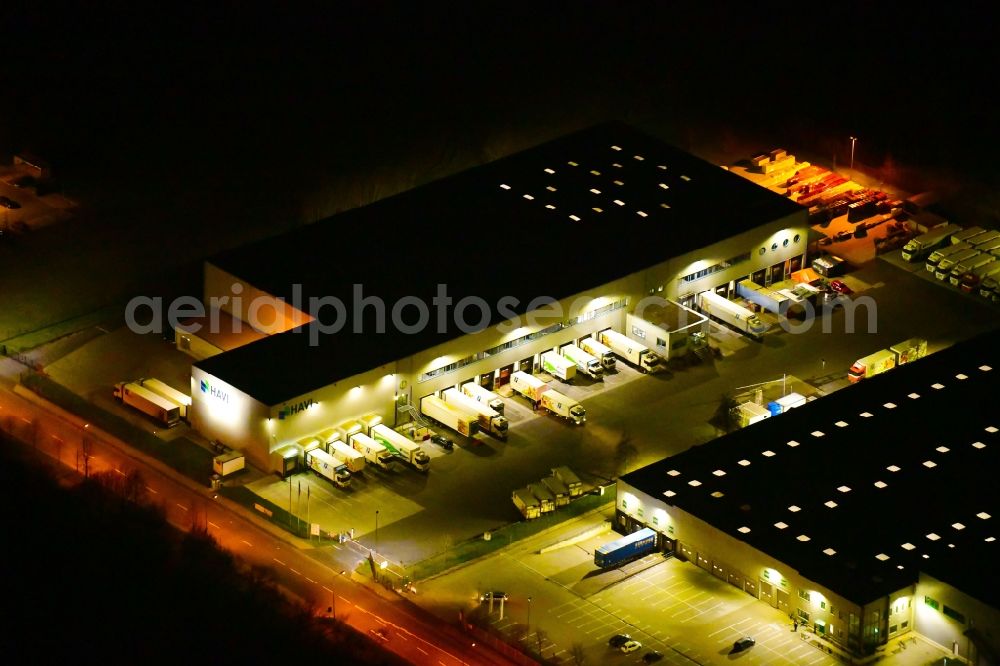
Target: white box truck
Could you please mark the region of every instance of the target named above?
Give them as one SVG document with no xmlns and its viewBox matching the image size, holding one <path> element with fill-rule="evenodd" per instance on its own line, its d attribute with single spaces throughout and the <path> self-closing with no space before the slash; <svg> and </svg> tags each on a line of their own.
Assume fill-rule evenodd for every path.
<svg viewBox="0 0 1000 666">
<path fill-rule="evenodd" d="M 555 510 L 555 498 L 549 490 L 541 483 L 531 483 L 527 486 L 531 493 L 539 502 L 541 513 L 547 513 Z"/>
<path fill-rule="evenodd" d="M 697 303 L 702 312 L 758 340 L 769 328 L 757 315 L 748 309 L 721 296 L 712 291 L 705 291 L 698 294 Z"/>
<path fill-rule="evenodd" d="M 576 497 L 582 495 L 582 483 L 578 476 L 567 466 L 556 467 L 551 469 L 552 475 L 565 484 L 569 492 L 570 497 Z"/>
<path fill-rule="evenodd" d="M 401 434 L 382 424 L 372 426 L 370 437 L 396 455 L 407 464 L 422 472 L 428 472 L 430 463 L 430 458 L 419 445 Z"/>
<path fill-rule="evenodd" d="M 124 382 L 114 385 L 113 396 L 125 404 L 153 418 L 166 427 L 173 427 L 179 423 L 180 415 L 180 410 L 179 406 L 148 389 L 141 386 L 137 383 L 129 383 Z"/>
<path fill-rule="evenodd" d="M 154 378 L 148 379 L 140 379 L 138 383 L 142 386 L 178 405 L 179 409 L 180 418 L 186 420 L 188 416 L 188 410 L 192 402 L 191 397 L 159 380 Z"/>
<path fill-rule="evenodd" d="M 478 413 L 470 411 L 456 404 L 449 404 L 437 396 L 430 395 L 422 398 L 420 407 L 421 414 L 467 437 L 474 437 L 479 427 L 479 417 Z"/>
<path fill-rule="evenodd" d="M 577 401 L 550 388 L 541 394 L 540 406 L 554 414 L 572 421 L 577 425 L 583 424 L 586 420 L 586 411 Z"/>
<path fill-rule="evenodd" d="M 520 371 L 511 374 L 511 388 L 517 393 L 528 399 L 532 403 L 533 407 L 537 407 L 543 393 L 548 389 L 548 385 L 541 379 L 527 373 Z"/>
<path fill-rule="evenodd" d="M 351 447 L 365 456 L 367 463 L 373 464 L 383 469 L 388 470 L 392 469 L 394 465 L 396 457 L 383 446 L 368 436 L 362 433 L 356 433 L 351 436 Z"/>
<path fill-rule="evenodd" d="M 326 478 L 332 482 L 338 487 L 345 488 L 350 485 L 351 475 L 346 465 L 320 448 L 316 448 L 306 452 L 305 457 L 307 467 L 317 474 Z"/>
<path fill-rule="evenodd" d="M 457 407 L 467 412 L 476 414 L 478 419 L 479 431 L 488 433 L 502 440 L 506 440 L 507 438 L 509 424 L 507 419 L 483 403 L 469 397 L 457 389 L 450 388 L 443 391 L 442 396 L 446 403 Z"/>
<path fill-rule="evenodd" d="M 607 346 L 616 354 L 628 362 L 636 366 L 643 372 L 651 373 L 661 369 L 661 358 L 646 346 L 612 329 L 607 329 L 598 333 L 599 342 Z"/>
<path fill-rule="evenodd" d="M 504 414 L 505 404 L 499 395 L 474 382 L 468 382 L 462 386 L 462 392 L 467 396 L 485 404 L 499 414 Z"/>
<path fill-rule="evenodd" d="M 598 358 L 588 353 L 578 346 L 574 344 L 567 344 L 560 349 L 562 356 L 575 364 L 578 371 L 585 374 L 594 380 L 599 380 L 603 379 L 604 373 L 604 369 Z"/>
<path fill-rule="evenodd" d="M 593 337 L 585 338 L 580 341 L 579 345 L 583 350 L 599 359 L 606 372 L 614 370 L 616 366 L 616 359 L 611 348 L 601 343 Z"/>
<path fill-rule="evenodd" d="M 553 476 L 542 478 L 542 483 L 554 497 L 556 507 L 567 506 L 570 502 L 569 492 L 566 486 L 557 478 Z"/>
<path fill-rule="evenodd" d="M 336 458 L 343 462 L 351 473 L 360 473 L 364 471 L 366 464 L 366 459 L 364 454 L 356 450 L 350 446 L 338 440 L 335 440 L 329 443 L 328 452 Z"/>
<path fill-rule="evenodd" d="M 542 370 L 556 378 L 566 382 L 572 381 L 575 376 L 577 368 L 575 363 L 552 351 L 548 351 L 541 354 L 540 358 Z"/>
<path fill-rule="evenodd" d="M 241 470 L 245 469 L 245 457 L 241 451 L 233 450 L 223 454 L 213 457 L 213 472 L 219 476 L 224 477 Z"/>
</svg>

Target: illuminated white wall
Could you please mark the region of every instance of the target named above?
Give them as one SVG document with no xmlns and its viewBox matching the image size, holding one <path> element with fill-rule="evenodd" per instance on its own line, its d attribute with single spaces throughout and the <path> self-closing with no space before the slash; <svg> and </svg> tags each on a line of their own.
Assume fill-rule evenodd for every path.
<svg viewBox="0 0 1000 666">
<path fill-rule="evenodd" d="M 957 648 L 960 655 L 975 664 L 988 665 L 987 655 L 979 654 L 971 640 L 963 634 L 973 626 L 993 646 L 1000 646 L 1000 611 L 973 597 L 922 572 L 918 581 L 913 605 L 916 630 L 922 635 L 948 651 Z M 946 607 L 957 612 L 965 618 L 963 623 L 945 613 Z M 987 576 L 994 575 L 991 570 L 982 570 L 981 575 Z"/>
<path fill-rule="evenodd" d="M 241 450 L 253 464 L 263 469 L 270 469 L 266 448 L 267 434 L 265 429 L 268 407 L 222 380 L 207 373 L 197 367 L 192 367 L 191 390 L 192 401 L 190 421 L 193 427 L 207 439 L 220 441 L 230 448 Z"/>
<path fill-rule="evenodd" d="M 243 280 L 206 261 L 204 268 L 204 304 L 208 309 L 214 298 L 219 309 L 242 321 L 251 323 L 257 330 L 270 334 L 278 333 L 311 321 L 312 317 Z M 234 294 L 234 285 L 238 285 L 239 294 Z"/>
</svg>

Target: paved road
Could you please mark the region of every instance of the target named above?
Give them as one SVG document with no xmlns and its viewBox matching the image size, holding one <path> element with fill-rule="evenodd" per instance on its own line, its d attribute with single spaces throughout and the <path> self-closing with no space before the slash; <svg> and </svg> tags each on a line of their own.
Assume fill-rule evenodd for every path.
<svg viewBox="0 0 1000 666">
<path fill-rule="evenodd" d="M 401 602 L 383 598 L 367 588 L 354 584 L 305 550 L 292 545 L 242 516 L 241 510 L 193 483 L 177 479 L 137 454 L 129 455 L 121 443 L 74 417 L 58 411 L 49 411 L 0 386 L 0 424 L 8 431 L 69 467 L 94 472 L 112 470 L 122 474 L 138 468 L 145 478 L 151 500 L 162 506 L 169 522 L 182 530 L 205 525 L 221 545 L 248 562 L 269 567 L 275 572 L 276 582 L 293 595 L 322 613 L 335 604 L 337 617 L 362 632 L 387 626 L 391 632 L 388 648 L 415 664 L 455 665 L 460 664 L 509 663 L 501 657 L 478 647 L 458 631 Z M 90 456 L 84 456 L 84 440 L 89 443 Z"/>
</svg>

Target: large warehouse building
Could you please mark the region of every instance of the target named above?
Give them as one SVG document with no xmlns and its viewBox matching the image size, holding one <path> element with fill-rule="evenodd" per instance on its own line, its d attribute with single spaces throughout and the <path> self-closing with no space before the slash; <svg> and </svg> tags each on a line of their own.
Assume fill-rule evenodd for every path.
<svg viewBox="0 0 1000 666">
<path fill-rule="evenodd" d="M 244 450 L 251 461 L 265 469 L 286 470 L 300 439 L 370 413 L 392 426 L 408 419 L 423 397 L 473 379 L 486 387 L 501 387 L 515 370 L 535 370 L 539 354 L 611 327 L 633 336 L 664 356 L 685 351 L 686 333 L 677 316 L 701 290 L 733 291 L 736 281 L 749 276 L 762 285 L 781 280 L 806 264 L 807 214 L 802 207 L 726 171 L 628 127 L 615 124 L 589 129 L 300 229 L 219 255 L 205 264 L 204 298 L 233 323 L 249 322 L 264 336 L 240 347 L 190 328 L 178 332 L 178 346 L 199 357 L 192 370 L 192 424 L 207 437 Z M 663 298 L 656 326 L 640 325 L 645 296 Z"/>
<path fill-rule="evenodd" d="M 1000 510 L 995 478 L 1000 464 L 1000 415 L 992 405 L 1000 391 L 1000 334 L 993 333 L 964 343 L 789 412 L 630 473 L 618 480 L 616 521 L 623 533 L 649 526 L 659 533 L 661 546 L 789 615 L 855 656 L 870 654 L 888 639 L 914 631 L 976 664 L 1000 664 L 1000 578 L 996 574 Z"/>
</svg>

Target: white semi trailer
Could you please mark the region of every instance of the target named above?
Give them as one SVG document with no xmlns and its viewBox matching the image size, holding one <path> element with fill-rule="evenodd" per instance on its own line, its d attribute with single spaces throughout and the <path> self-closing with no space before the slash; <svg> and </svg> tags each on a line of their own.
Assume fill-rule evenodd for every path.
<svg viewBox="0 0 1000 666">
<path fill-rule="evenodd" d="M 507 419 L 485 404 L 469 397 L 457 389 L 450 388 L 443 391 L 442 395 L 446 403 L 457 407 L 470 413 L 476 413 L 478 420 L 479 430 L 492 435 L 502 440 L 506 440 L 507 438 L 509 424 Z"/>
<path fill-rule="evenodd" d="M 499 395 L 474 382 L 468 382 L 462 386 L 462 392 L 467 396 L 485 404 L 500 414 L 504 414 L 505 405 Z"/>
<path fill-rule="evenodd" d="M 171 401 L 136 383 L 127 383 L 123 382 L 115 385 L 113 392 L 115 398 L 155 419 L 163 426 L 172 427 L 180 422 L 180 407 Z"/>
<path fill-rule="evenodd" d="M 563 357 L 574 363 L 578 371 L 584 373 L 592 379 L 597 380 L 603 379 L 604 373 L 604 368 L 599 360 L 575 344 L 569 344 L 562 347 L 560 351 Z"/>
<path fill-rule="evenodd" d="M 525 397 L 532 403 L 533 407 L 537 407 L 543 393 L 548 389 L 548 385 L 541 379 L 522 371 L 518 371 L 511 374 L 511 388 L 517 393 Z"/>
<path fill-rule="evenodd" d="M 540 360 L 542 369 L 556 378 L 566 382 L 572 381 L 576 374 L 577 367 L 575 363 L 552 351 L 541 353 Z"/>
<path fill-rule="evenodd" d="M 586 412 L 583 406 L 575 400 L 553 389 L 549 388 L 541 394 L 540 405 L 552 413 L 572 421 L 579 426 L 586 421 Z"/>
<path fill-rule="evenodd" d="M 178 405 L 179 409 L 180 418 L 186 420 L 188 416 L 188 410 L 192 402 L 191 397 L 159 380 L 154 378 L 148 379 L 140 379 L 138 383 L 145 388 Z"/>
<path fill-rule="evenodd" d="M 364 471 L 366 464 L 366 459 L 365 455 L 337 439 L 328 444 L 328 453 L 342 461 L 352 473 L 359 473 Z"/>
<path fill-rule="evenodd" d="M 421 414 L 467 437 L 474 437 L 479 428 L 479 417 L 478 413 L 470 411 L 456 404 L 449 404 L 437 396 L 429 395 L 421 399 Z"/>
<path fill-rule="evenodd" d="M 660 369 L 661 363 L 660 357 L 646 346 L 612 329 L 607 329 L 598 333 L 599 342 L 607 346 L 616 354 L 626 361 L 636 366 L 643 372 L 652 373 Z"/>
<path fill-rule="evenodd" d="M 705 291 L 697 295 L 697 303 L 703 313 L 729 325 L 734 328 L 755 338 L 759 338 L 768 330 L 769 326 L 762 322 L 758 316 L 750 310 L 719 295 L 712 291 Z"/>
<path fill-rule="evenodd" d="M 367 462 L 389 471 L 394 465 L 396 457 L 382 445 L 370 437 L 362 433 L 356 433 L 351 436 L 351 446 L 357 451 L 364 454 Z"/>
<path fill-rule="evenodd" d="M 613 350 L 609 347 L 601 343 L 594 338 L 585 338 L 578 343 L 582 349 L 588 353 L 598 358 L 606 371 L 614 370 L 616 366 L 616 359 Z"/>
<path fill-rule="evenodd" d="M 407 464 L 422 472 L 428 472 L 430 463 L 430 458 L 419 445 L 401 434 L 382 424 L 372 426 L 371 437 L 401 459 Z"/>
<path fill-rule="evenodd" d="M 345 488 L 350 485 L 351 475 L 346 465 L 320 448 L 316 448 L 305 453 L 305 458 L 307 466 L 317 474 L 326 478 L 340 488 Z"/>
</svg>

